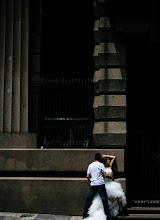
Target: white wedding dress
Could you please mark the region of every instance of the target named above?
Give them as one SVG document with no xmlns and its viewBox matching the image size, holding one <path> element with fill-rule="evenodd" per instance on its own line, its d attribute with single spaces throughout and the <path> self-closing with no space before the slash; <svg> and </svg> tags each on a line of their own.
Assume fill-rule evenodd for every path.
<svg viewBox="0 0 160 220">
<path fill-rule="evenodd" d="M 127 203 L 126 198 L 126 197 L 120 183 L 117 182 L 110 179 L 105 178 L 105 184 L 107 195 L 109 208 L 111 217 L 115 217 L 119 213 L 119 209 L 118 198 L 122 197 L 121 198 L 122 200 L 122 206 L 125 207 Z M 104 211 L 103 205 L 100 197 L 98 193 L 97 192 L 93 199 L 92 203 L 88 211 L 89 217 L 88 216 L 87 220 L 106 220 L 106 217 Z M 106 168 L 106 173 L 112 176 L 113 176 L 113 172 L 111 168 Z"/>
</svg>

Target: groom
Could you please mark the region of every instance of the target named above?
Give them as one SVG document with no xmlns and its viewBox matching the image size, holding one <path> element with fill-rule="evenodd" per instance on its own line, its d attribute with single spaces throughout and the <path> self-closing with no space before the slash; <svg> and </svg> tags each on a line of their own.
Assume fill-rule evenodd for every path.
<svg viewBox="0 0 160 220">
<path fill-rule="evenodd" d="M 95 161 L 88 166 L 87 172 L 87 176 L 86 176 L 90 184 L 90 188 L 88 194 L 84 207 L 83 218 L 81 219 L 85 219 L 87 217 L 87 213 L 94 196 L 96 192 L 98 192 L 102 200 L 103 205 L 105 214 L 107 220 L 110 220 L 111 218 L 109 211 L 108 203 L 107 198 L 107 193 L 106 193 L 104 177 L 113 178 L 113 177 L 107 174 L 103 163 L 100 163 L 101 155 L 100 153 L 96 153 L 95 156 Z"/>
</svg>

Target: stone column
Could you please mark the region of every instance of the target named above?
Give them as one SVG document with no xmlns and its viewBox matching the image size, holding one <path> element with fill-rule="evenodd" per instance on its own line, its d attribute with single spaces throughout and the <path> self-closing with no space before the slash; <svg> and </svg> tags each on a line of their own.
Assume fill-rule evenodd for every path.
<svg viewBox="0 0 160 220">
<path fill-rule="evenodd" d="M 11 132 L 11 120 L 12 102 L 12 69 L 13 43 L 13 0 L 8 0 L 6 1 L 7 5 L 6 22 L 6 31 L 5 35 L 6 39 L 6 45 L 5 43 L 6 48 L 5 53 L 5 67 L 4 86 L 4 130 L 2 131 L 7 132 Z"/>
<path fill-rule="evenodd" d="M 21 74 L 20 79 L 21 77 L 20 84 L 21 86 L 20 91 L 21 89 L 20 98 L 20 131 L 23 133 L 28 132 L 28 45 L 29 24 L 29 0 L 23 0 L 22 3 L 22 12 L 21 10 L 22 18 L 22 26 L 21 34 L 22 32 L 21 39 Z"/>
<path fill-rule="evenodd" d="M 12 132 L 20 132 L 20 74 L 21 48 L 21 0 L 15 0 L 14 3 L 14 21 L 13 40 L 13 76 L 12 84 L 13 88 L 12 101 Z"/>
<path fill-rule="evenodd" d="M 0 3 L 0 132 L 3 132 L 3 107 L 4 91 L 4 73 L 5 57 L 5 31 L 6 15 L 6 0 L 1 0 Z"/>
</svg>

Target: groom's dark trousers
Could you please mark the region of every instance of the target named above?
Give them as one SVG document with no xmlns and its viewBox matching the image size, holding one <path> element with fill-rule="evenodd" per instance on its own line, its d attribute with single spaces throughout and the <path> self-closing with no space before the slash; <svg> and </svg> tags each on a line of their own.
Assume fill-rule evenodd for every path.
<svg viewBox="0 0 160 220">
<path fill-rule="evenodd" d="M 109 218 L 110 216 L 108 204 L 107 197 L 106 188 L 105 190 L 105 185 L 98 185 L 96 186 L 90 186 L 90 187 L 87 197 L 84 207 L 83 219 L 84 218 L 88 217 L 87 216 L 87 213 L 90 206 L 92 202 L 94 195 L 98 192 L 102 200 L 102 201 L 104 208 L 105 215 Z"/>
</svg>

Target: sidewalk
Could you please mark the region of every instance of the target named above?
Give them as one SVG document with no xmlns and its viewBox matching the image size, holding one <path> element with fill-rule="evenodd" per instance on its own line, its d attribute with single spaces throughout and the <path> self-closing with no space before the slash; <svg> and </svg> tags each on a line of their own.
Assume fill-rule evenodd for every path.
<svg viewBox="0 0 160 220">
<path fill-rule="evenodd" d="M 83 218 L 79 216 L 66 216 L 58 215 L 44 214 L 22 213 L 14 213 L 4 212 L 0 212 L 0 220 L 34 220 L 32 219 L 37 220 L 80 220 Z"/>
</svg>

